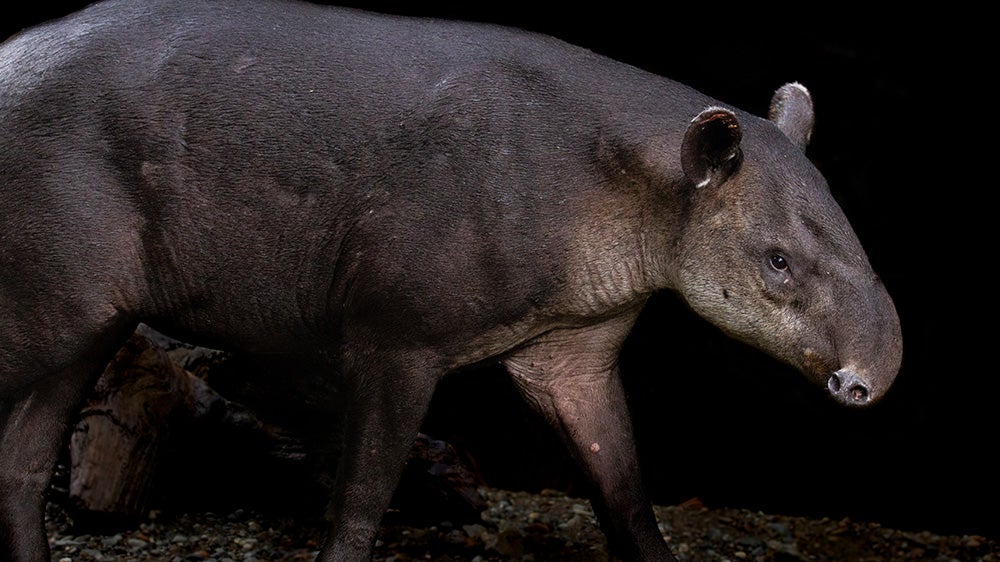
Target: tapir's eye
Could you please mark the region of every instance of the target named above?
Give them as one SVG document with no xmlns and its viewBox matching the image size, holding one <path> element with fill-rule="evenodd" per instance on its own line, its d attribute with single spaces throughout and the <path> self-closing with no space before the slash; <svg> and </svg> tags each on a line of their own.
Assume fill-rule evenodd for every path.
<svg viewBox="0 0 1000 562">
<path fill-rule="evenodd" d="M 788 269 L 788 264 L 785 258 L 779 254 L 775 254 L 770 257 L 770 263 L 772 267 L 776 270 L 780 271 L 784 271 Z"/>
</svg>

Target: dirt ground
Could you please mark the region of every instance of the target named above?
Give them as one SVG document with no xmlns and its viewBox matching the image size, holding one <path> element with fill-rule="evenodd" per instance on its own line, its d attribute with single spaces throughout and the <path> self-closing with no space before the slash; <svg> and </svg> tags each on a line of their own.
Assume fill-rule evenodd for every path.
<svg viewBox="0 0 1000 562">
<path fill-rule="evenodd" d="M 662 532 L 681 561 L 774 561 L 778 562 L 807 561 L 896 562 L 901 561 L 969 562 L 1000 562 L 1000 544 L 982 536 L 941 536 L 926 532 L 908 532 L 850 520 L 808 519 L 734 509 L 706 509 L 696 504 L 655 508 Z M 375 560 L 384 561 L 604 561 L 609 560 L 604 540 L 587 501 L 554 492 L 530 493 L 482 489 L 490 504 L 479 523 L 454 524 L 447 521 L 423 528 L 404 525 L 390 512 L 378 539 Z M 131 528 L 108 534 L 85 534 L 74 529 L 72 520 L 58 504 L 49 504 L 47 523 L 55 562 L 115 561 L 144 562 L 284 562 L 313 560 L 320 546 L 324 530 L 319 521 L 306 521 L 239 510 L 224 514 L 210 513 L 173 514 L 153 511 L 145 521 Z"/>
</svg>

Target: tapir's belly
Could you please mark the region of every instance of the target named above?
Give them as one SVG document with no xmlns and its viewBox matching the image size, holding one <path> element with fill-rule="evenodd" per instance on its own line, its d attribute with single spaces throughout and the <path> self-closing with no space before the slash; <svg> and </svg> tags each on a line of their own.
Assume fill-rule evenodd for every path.
<svg viewBox="0 0 1000 562">
<path fill-rule="evenodd" d="M 316 224 L 314 213 L 302 206 L 258 191 L 259 201 L 248 195 L 241 201 L 228 196 L 224 186 L 214 188 L 217 193 L 203 201 L 193 201 L 188 193 L 180 193 L 154 215 L 149 208 L 140 207 L 149 228 L 140 236 L 145 290 L 136 307 L 138 319 L 174 337 L 202 345 L 259 352 L 312 351 L 319 345 L 329 345 L 331 325 L 328 309 L 340 241 L 335 224 Z"/>
</svg>

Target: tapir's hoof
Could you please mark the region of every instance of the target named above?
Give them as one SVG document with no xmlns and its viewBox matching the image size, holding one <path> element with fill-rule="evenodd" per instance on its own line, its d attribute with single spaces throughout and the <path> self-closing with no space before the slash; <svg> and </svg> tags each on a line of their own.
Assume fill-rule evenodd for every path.
<svg viewBox="0 0 1000 562">
<path fill-rule="evenodd" d="M 828 388 L 833 396 L 839 401 L 850 406 L 863 406 L 868 404 L 871 399 L 871 392 L 869 387 L 865 381 L 852 371 L 842 369 L 833 373 L 828 380 Z"/>
</svg>

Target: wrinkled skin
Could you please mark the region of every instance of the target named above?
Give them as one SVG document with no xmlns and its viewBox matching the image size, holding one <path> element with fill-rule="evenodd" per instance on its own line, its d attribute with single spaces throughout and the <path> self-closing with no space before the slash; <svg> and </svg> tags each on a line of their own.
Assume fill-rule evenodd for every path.
<svg viewBox="0 0 1000 562">
<path fill-rule="evenodd" d="M 812 101 L 803 87 L 790 84 L 776 91 L 768 120 L 731 109 L 689 88 L 551 39 L 498 27 L 394 18 L 281 1 L 233 2 L 109 0 L 62 21 L 23 32 L 0 49 L 0 560 L 47 561 L 42 494 L 72 417 L 105 363 L 140 321 L 192 343 L 234 350 L 315 355 L 343 382 L 347 397 L 344 445 L 330 504 L 331 526 L 318 560 L 370 560 L 375 534 L 438 381 L 449 372 L 484 361 L 502 361 L 530 404 L 550 421 L 593 484 L 593 503 L 614 550 L 624 560 L 672 560 L 642 486 L 627 407 L 615 363 L 622 344 L 650 293 L 672 289 L 719 328 L 799 368 L 846 405 L 872 405 L 884 395 L 900 367 L 901 339 L 896 311 L 824 181 L 803 153 L 812 129 Z"/>
</svg>

